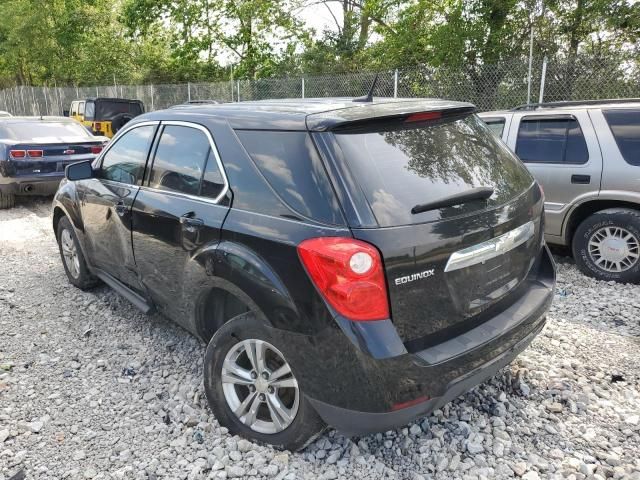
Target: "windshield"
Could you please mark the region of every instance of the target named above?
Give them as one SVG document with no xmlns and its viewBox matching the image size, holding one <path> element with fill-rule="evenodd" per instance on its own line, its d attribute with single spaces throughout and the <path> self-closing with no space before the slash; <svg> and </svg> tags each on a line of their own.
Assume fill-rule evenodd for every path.
<svg viewBox="0 0 640 480">
<path fill-rule="evenodd" d="M 75 142 L 93 140 L 94 138 L 82 125 L 76 122 L 68 121 L 26 121 L 20 122 L 3 123 L 0 127 L 0 138 L 15 140 L 21 142 L 44 143 L 69 142 Z"/>
<path fill-rule="evenodd" d="M 400 124 L 399 128 L 351 133 L 347 132 L 336 132 L 335 137 L 347 162 L 365 195 L 380 226 L 394 226 L 420 223 L 453 217 L 492 206 L 503 204 L 525 191 L 534 181 L 524 166 L 506 146 L 496 138 L 482 121 L 473 115 L 461 119 L 439 123 L 425 123 L 414 126 Z M 488 201 L 475 201 L 464 204 L 416 214 L 410 213 L 413 207 L 467 191 L 479 187 L 489 187 L 494 189 L 494 193 Z"/>
<path fill-rule="evenodd" d="M 141 104 L 137 102 L 123 101 L 118 101 L 100 100 L 95 102 L 91 102 L 91 107 L 87 106 L 87 110 L 85 114 L 85 119 L 90 120 L 98 120 L 107 121 L 112 119 L 117 115 L 124 113 L 136 116 L 143 113 Z"/>
</svg>

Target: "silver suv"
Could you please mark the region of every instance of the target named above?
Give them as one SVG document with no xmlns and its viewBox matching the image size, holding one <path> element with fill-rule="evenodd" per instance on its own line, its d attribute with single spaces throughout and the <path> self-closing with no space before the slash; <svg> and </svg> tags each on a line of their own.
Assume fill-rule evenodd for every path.
<svg viewBox="0 0 640 480">
<path fill-rule="evenodd" d="M 508 111 L 483 112 L 479 115 L 489 126 L 523 161 L 545 190 L 545 236 L 548 243 L 571 246 L 576 263 L 584 273 L 599 279 L 632 282 L 640 282 L 640 99 L 558 102 L 522 106 Z"/>
</svg>

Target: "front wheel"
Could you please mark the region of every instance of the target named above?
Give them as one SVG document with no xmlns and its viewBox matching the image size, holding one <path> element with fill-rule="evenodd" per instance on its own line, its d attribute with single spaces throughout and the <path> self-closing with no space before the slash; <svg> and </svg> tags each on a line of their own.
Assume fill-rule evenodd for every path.
<svg viewBox="0 0 640 480">
<path fill-rule="evenodd" d="M 577 265 L 584 273 L 600 280 L 610 280 L 627 283 L 636 283 L 640 281 L 640 211 L 628 209 L 616 208 L 599 211 L 586 218 L 578 227 L 573 237 L 572 244 L 573 255 Z"/>
<path fill-rule="evenodd" d="M 73 226 L 67 217 L 62 217 L 59 222 L 57 229 L 57 238 L 61 257 L 66 274 L 70 283 L 83 290 L 93 287 L 97 283 L 97 279 L 90 273 L 78 242 Z"/>
<path fill-rule="evenodd" d="M 220 328 L 212 338 L 206 350 L 204 365 L 205 375 L 204 384 L 209 405 L 220 424 L 228 428 L 231 433 L 243 436 L 255 441 L 294 451 L 302 449 L 324 429 L 324 424 L 303 394 L 295 374 L 295 367 L 289 364 L 283 352 L 275 345 L 279 342 L 272 338 L 268 330 L 257 321 L 253 312 L 248 312 L 233 319 Z"/>
</svg>

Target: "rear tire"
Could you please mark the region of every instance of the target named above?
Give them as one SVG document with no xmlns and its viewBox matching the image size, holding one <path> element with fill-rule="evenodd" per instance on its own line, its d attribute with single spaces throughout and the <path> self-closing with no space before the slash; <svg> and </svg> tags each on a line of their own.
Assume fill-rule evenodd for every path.
<svg viewBox="0 0 640 480">
<path fill-rule="evenodd" d="M 324 430 L 325 425 L 304 395 L 296 379 L 295 367 L 287 363 L 278 340 L 257 319 L 254 312 L 246 312 L 229 321 L 218 330 L 209 342 L 204 359 L 204 386 L 209 405 L 220 424 L 228 428 L 231 433 L 242 436 L 256 442 L 294 451 L 302 449 L 317 437 Z M 264 353 L 262 362 L 258 350 Z M 289 369 L 289 373 L 277 374 Z"/>
<path fill-rule="evenodd" d="M 640 211 L 620 208 L 613 208 L 597 212 L 586 218 L 578 227 L 572 239 L 572 248 L 574 260 L 581 271 L 587 275 L 600 280 L 628 283 L 640 283 Z"/>
<path fill-rule="evenodd" d="M 0 210 L 13 208 L 15 205 L 15 195 L 11 193 L 4 193 L 0 192 Z"/>
<path fill-rule="evenodd" d="M 72 224 L 65 215 L 59 221 L 56 234 L 61 257 L 66 274 L 70 283 L 82 290 L 87 290 L 96 285 L 99 281 L 89 271 Z"/>
</svg>

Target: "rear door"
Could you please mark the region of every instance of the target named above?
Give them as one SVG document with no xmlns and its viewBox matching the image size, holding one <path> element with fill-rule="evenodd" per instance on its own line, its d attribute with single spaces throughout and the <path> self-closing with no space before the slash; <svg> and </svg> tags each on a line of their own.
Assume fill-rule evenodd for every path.
<svg viewBox="0 0 640 480">
<path fill-rule="evenodd" d="M 342 130 L 319 135 L 320 149 L 329 155 L 340 172 L 337 176 L 359 212 L 349 220 L 362 219 L 361 224 L 352 229 L 354 236 L 373 244 L 381 251 L 386 271 L 392 320 L 410 351 L 440 342 L 475 326 L 484 320 L 482 315 L 515 291 L 525 278 L 541 247 L 541 194 L 527 170 L 478 118 L 472 115 L 463 115 L 413 123 L 410 117 L 402 123 Z M 493 188 L 493 194 L 489 199 L 430 209 L 420 213 L 412 213 L 416 206 L 440 200 L 478 187 Z M 465 250 L 504 235 L 499 255 L 484 257 L 483 262 L 449 262 L 453 256 L 464 257 Z M 367 203 L 373 216 L 366 215 L 360 205 Z"/>
<path fill-rule="evenodd" d="M 145 184 L 140 190 L 133 207 L 133 247 L 140 279 L 157 306 L 178 322 L 186 317 L 181 310 L 183 296 L 184 276 L 191 260 L 202 248 L 215 247 L 220 237 L 220 231 L 229 208 L 228 183 L 212 136 L 205 127 L 194 123 L 169 121 L 162 124 Z"/>
<path fill-rule="evenodd" d="M 577 110 L 571 113 L 555 113 L 547 111 L 515 113 L 507 142 L 542 186 L 545 192 L 546 230 L 549 235 L 561 235 L 563 221 L 567 211 L 573 204 L 590 197 L 597 197 L 600 189 L 602 166 L 602 158 L 595 131 L 586 110 Z"/>
<path fill-rule="evenodd" d="M 137 125 L 127 131 L 111 144 L 101 158 L 96 177 L 86 180 L 78 181 L 76 186 L 81 202 L 81 209 L 86 237 L 86 244 L 90 261 L 93 265 L 139 292 L 141 291 L 131 244 L 131 207 L 142 182 L 149 152 L 157 127 L 157 122 L 145 122 Z"/>
</svg>

